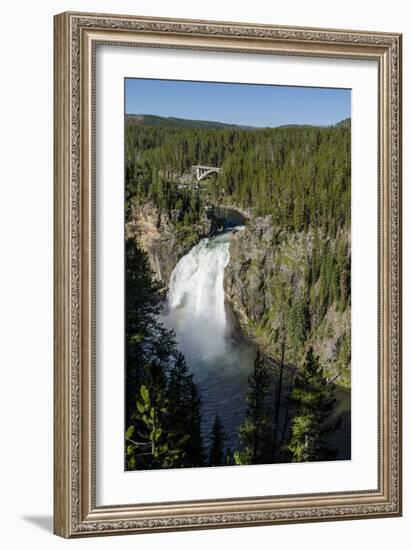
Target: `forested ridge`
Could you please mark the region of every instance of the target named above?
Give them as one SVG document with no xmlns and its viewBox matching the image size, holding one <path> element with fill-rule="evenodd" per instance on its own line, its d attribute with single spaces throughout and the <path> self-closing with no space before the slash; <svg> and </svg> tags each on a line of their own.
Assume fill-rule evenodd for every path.
<svg viewBox="0 0 412 550">
<path fill-rule="evenodd" d="M 231 129 L 253 128 L 253 127 L 215 121 L 190 119 L 174 117 L 167 117 L 150 114 L 130 114 L 126 115 L 129 124 L 152 126 L 172 127 L 179 128 L 203 128 L 210 129 L 233 128 Z"/>
<path fill-rule="evenodd" d="M 217 414 L 207 449 L 201 435 L 201 395 L 176 344 L 173 332 L 165 329 L 157 319 L 161 306 L 161 286 L 153 278 L 146 252 L 129 239 L 126 244 L 126 399 L 126 468 L 133 469 L 334 459 L 336 453 L 327 446 L 327 435 L 339 426 L 326 423 L 335 402 L 333 385 L 328 383 L 328 370 L 313 349 L 314 337 L 331 330 L 334 320 L 350 312 L 350 216 L 351 200 L 350 119 L 331 127 L 292 126 L 277 128 L 248 129 L 225 127 L 193 127 L 176 123 L 162 125 L 160 120 L 139 122 L 128 116 L 125 125 L 126 222 L 130 217 L 134 204 L 152 204 L 158 213 L 158 224 L 165 215 L 181 242 L 195 244 L 199 236 L 199 226 L 208 205 L 230 205 L 249 212 L 251 217 L 244 235 L 239 238 L 237 260 L 241 275 L 233 271 L 234 279 L 267 269 L 265 290 L 277 305 L 268 309 L 268 297 L 264 297 L 265 314 L 254 314 L 258 298 L 250 315 L 249 327 L 261 341 L 270 340 L 274 355 L 270 363 L 258 352 L 250 377 L 245 420 L 239 431 L 240 447 L 234 450 L 225 449 L 224 425 Z M 345 385 L 350 386 L 350 331 L 339 336 L 337 356 Z M 191 172 L 191 168 L 195 163 L 220 167 L 221 171 L 198 184 Z M 277 254 L 263 259 L 241 251 L 247 240 L 252 248 L 258 239 Z M 299 251 L 290 255 L 292 246 Z"/>
<path fill-rule="evenodd" d="M 350 128 L 348 124 L 329 127 L 287 127 L 250 130 L 234 129 L 194 129 L 131 124 L 126 121 L 126 176 L 128 196 L 136 194 L 142 199 L 150 199 L 161 209 L 170 212 L 184 203 L 185 195 L 176 188 L 179 176 L 190 171 L 192 164 L 202 164 L 220 167 L 222 171 L 208 180 L 206 187 L 207 198 L 217 201 L 229 201 L 245 208 L 253 207 L 254 216 L 271 214 L 278 226 L 285 229 L 299 231 L 313 224 L 320 230 L 334 237 L 339 228 L 350 223 Z M 183 204 L 185 212 L 195 209 L 191 204 Z"/>
</svg>

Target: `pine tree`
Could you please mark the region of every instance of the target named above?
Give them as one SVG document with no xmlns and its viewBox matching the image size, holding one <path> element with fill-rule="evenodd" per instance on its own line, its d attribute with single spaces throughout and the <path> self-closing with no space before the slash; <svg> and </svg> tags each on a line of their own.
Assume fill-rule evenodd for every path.
<svg viewBox="0 0 412 550">
<path fill-rule="evenodd" d="M 248 378 L 249 387 L 246 398 L 248 405 L 245 421 L 240 430 L 240 436 L 243 447 L 242 452 L 235 452 L 235 460 L 237 464 L 263 464 L 271 462 L 271 436 L 270 432 L 271 424 L 271 409 L 268 397 L 270 392 L 271 382 L 270 376 L 265 363 L 264 357 L 260 351 L 257 351 L 254 361 L 254 369 L 252 373 Z"/>
<path fill-rule="evenodd" d="M 171 437 L 177 446 L 183 442 L 182 447 L 182 466 L 201 466 L 203 463 L 203 443 L 201 433 L 201 402 L 197 388 L 193 380 L 193 376 L 189 371 L 183 354 L 177 351 L 176 359 L 169 372 L 169 379 L 166 394 L 169 405 L 170 415 L 167 427 L 172 435 Z"/>
<path fill-rule="evenodd" d="M 129 426 L 126 432 L 126 454 L 130 469 L 145 469 L 164 468 L 176 466 L 181 463 L 183 452 L 183 447 L 186 437 L 182 437 L 180 441 L 173 440 L 173 435 L 168 428 L 167 421 L 169 404 L 165 394 L 166 379 L 160 364 L 152 363 L 147 367 L 150 374 L 149 385 L 144 384 L 140 385 L 139 397 L 136 402 L 136 411 L 135 422 Z"/>
<path fill-rule="evenodd" d="M 125 279 L 127 300 L 126 304 L 125 335 L 126 375 L 125 380 L 126 390 L 126 425 L 130 424 L 136 401 L 140 384 L 143 374 L 143 366 L 149 359 L 148 350 L 152 351 L 153 346 L 158 347 L 158 323 L 156 318 L 160 311 L 160 304 L 158 294 L 160 290 L 160 285 L 153 278 L 147 255 L 144 251 L 140 249 L 132 239 L 127 239 L 125 247 Z M 170 346 L 166 346 L 166 342 L 163 342 L 163 351 L 167 354 L 172 351 Z"/>
<path fill-rule="evenodd" d="M 306 341 L 310 326 L 310 316 L 308 300 L 306 296 L 299 293 L 290 294 L 289 305 L 287 313 L 288 338 L 295 353 L 300 351 Z"/>
<path fill-rule="evenodd" d="M 283 379 L 285 367 L 285 358 L 286 336 L 285 330 L 283 329 L 281 339 L 281 350 L 280 359 L 278 367 L 278 376 L 276 385 L 275 400 L 274 399 L 273 423 L 272 448 L 271 450 L 272 460 L 276 459 L 280 450 L 278 447 L 278 438 L 280 430 L 280 415 L 283 385 Z"/>
<path fill-rule="evenodd" d="M 225 456 L 224 453 L 224 446 L 225 436 L 223 426 L 219 414 L 216 414 L 212 428 L 210 438 L 210 445 L 208 463 L 209 466 L 219 466 L 224 465 Z"/>
<path fill-rule="evenodd" d="M 313 352 L 313 348 L 309 347 L 305 359 L 296 376 L 291 396 L 294 413 L 292 420 L 291 437 L 288 448 L 291 453 L 293 462 L 302 462 L 318 460 L 326 460 L 335 458 L 336 452 L 327 447 L 327 436 L 333 431 L 338 428 L 338 424 L 332 425 L 326 423 L 336 402 L 334 395 L 334 386 L 327 381 L 318 359 Z"/>
</svg>

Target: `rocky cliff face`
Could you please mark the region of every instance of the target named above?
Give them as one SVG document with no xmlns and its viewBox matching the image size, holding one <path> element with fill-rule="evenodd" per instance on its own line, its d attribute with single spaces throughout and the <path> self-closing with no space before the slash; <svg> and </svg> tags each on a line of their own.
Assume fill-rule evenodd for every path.
<svg viewBox="0 0 412 550">
<path fill-rule="evenodd" d="M 156 278 L 167 287 L 172 272 L 181 257 L 187 253 L 201 238 L 213 234 L 218 228 L 220 221 L 214 214 L 213 209 L 205 210 L 200 221 L 196 226 L 192 226 L 189 233 L 183 228 L 177 229 L 173 222 L 179 218 L 179 212 L 171 212 L 171 221 L 165 213 L 160 213 L 157 208 L 149 203 L 141 204 L 136 200 L 131 209 L 131 213 L 126 224 L 126 237 L 135 239 L 138 244 L 147 252 L 150 264 Z"/>
<path fill-rule="evenodd" d="M 330 306 L 322 319 L 316 319 L 309 310 L 303 320 L 303 334 L 292 342 L 292 332 L 303 319 L 290 318 L 291 314 L 296 316 L 300 314 L 299 301 L 302 296 L 307 296 L 305 273 L 308 258 L 312 253 L 313 236 L 310 231 L 303 233 L 281 234 L 272 221 L 271 216 L 251 220 L 243 231 L 239 231 L 232 236 L 230 244 L 230 261 L 225 270 L 224 283 L 226 297 L 237 315 L 247 335 L 257 341 L 267 354 L 276 359 L 280 356 L 280 341 L 286 332 L 286 362 L 296 365 L 304 349 L 311 344 L 328 372 L 329 376 L 342 385 L 350 385 L 350 306 L 342 311 L 334 304 Z M 316 303 L 319 284 L 312 287 L 312 303 Z M 288 307 L 284 307 L 285 300 L 289 300 Z"/>
<path fill-rule="evenodd" d="M 333 303 L 321 318 L 317 318 L 314 311 L 319 292 L 319 280 L 309 291 L 311 295 L 311 305 L 303 336 L 297 337 L 293 333 L 302 321 L 299 300 L 309 292 L 306 287 L 305 270 L 313 248 L 313 235 L 311 231 L 299 233 L 283 233 L 274 225 L 271 216 L 248 220 L 245 230 L 234 233 L 230 241 L 230 261 L 225 270 L 224 280 L 225 296 L 239 320 L 245 333 L 259 344 L 267 355 L 279 360 L 282 335 L 286 334 L 285 362 L 297 365 L 307 346 L 311 344 L 331 378 L 343 386 L 350 386 L 350 332 L 351 314 L 349 306 L 343 310 Z M 177 228 L 172 217 L 179 218 L 179 213 L 172 213 L 171 219 L 149 203 L 141 204 L 134 202 L 126 228 L 126 236 L 134 239 L 147 253 L 155 277 L 167 287 L 172 272 L 181 257 L 187 253 L 201 238 L 213 234 L 223 222 L 216 215 L 217 207 L 206 208 L 199 224 L 190 227 L 190 234 L 185 233 L 186 228 Z"/>
</svg>

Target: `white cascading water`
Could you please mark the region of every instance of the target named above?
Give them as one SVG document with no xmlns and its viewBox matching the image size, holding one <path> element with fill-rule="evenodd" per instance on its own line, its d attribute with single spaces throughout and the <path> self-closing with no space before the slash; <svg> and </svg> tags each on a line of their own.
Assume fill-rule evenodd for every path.
<svg viewBox="0 0 412 550">
<path fill-rule="evenodd" d="M 201 390 L 202 404 L 202 432 L 207 442 L 216 413 L 219 413 L 225 428 L 226 444 L 233 449 L 238 447 L 238 427 L 244 421 L 245 407 L 245 394 L 247 387 L 247 377 L 253 364 L 253 347 L 241 337 L 226 314 L 223 284 L 224 270 L 229 261 L 229 242 L 231 230 L 218 236 L 208 239 L 203 239 L 184 256 L 180 260 L 172 272 L 167 299 L 167 311 L 163 317 L 163 322 L 166 327 L 175 331 L 178 347 L 185 357 L 189 368 Z M 243 229 L 243 226 L 233 227 L 232 231 Z"/>
<path fill-rule="evenodd" d="M 229 260 L 229 232 L 212 239 L 203 239 L 184 256 L 177 264 L 171 276 L 168 295 L 168 306 L 167 325 L 175 330 L 179 347 L 188 359 L 196 357 L 204 359 L 223 354 L 225 347 L 225 334 L 227 327 L 227 323 L 224 300 L 224 291 L 223 284 L 224 270 Z"/>
</svg>

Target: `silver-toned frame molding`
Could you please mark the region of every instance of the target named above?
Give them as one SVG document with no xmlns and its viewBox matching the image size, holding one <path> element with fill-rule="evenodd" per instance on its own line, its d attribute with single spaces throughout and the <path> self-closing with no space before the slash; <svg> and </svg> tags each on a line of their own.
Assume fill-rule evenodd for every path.
<svg viewBox="0 0 412 550">
<path fill-rule="evenodd" d="M 65 13 L 55 16 L 54 47 L 55 60 L 54 219 L 55 242 L 54 323 L 54 533 L 64 537 L 260 525 L 297 522 L 396 516 L 401 512 L 401 34 L 287 27 L 224 22 L 167 19 L 97 14 Z M 379 289 L 378 294 L 378 385 L 379 389 L 378 490 L 298 495 L 110 506 L 96 506 L 95 457 L 95 373 L 94 368 L 95 300 L 94 296 L 95 258 L 94 198 L 95 194 L 94 97 L 94 52 L 97 44 L 213 50 L 246 54 L 293 55 L 375 60 L 378 64 L 378 115 L 379 120 L 378 157 L 379 206 L 378 211 Z"/>
</svg>

